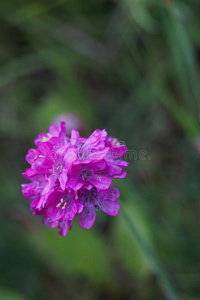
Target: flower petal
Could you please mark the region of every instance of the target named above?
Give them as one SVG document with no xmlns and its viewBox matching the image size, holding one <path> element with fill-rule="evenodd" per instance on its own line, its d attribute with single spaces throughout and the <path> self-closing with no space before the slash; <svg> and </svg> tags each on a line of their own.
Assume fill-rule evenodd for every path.
<svg viewBox="0 0 200 300">
<path fill-rule="evenodd" d="M 60 235 L 66 236 L 68 232 L 68 221 L 60 221 L 58 226 L 59 230 L 58 231 Z M 72 225 L 71 226 L 72 228 Z"/>
<path fill-rule="evenodd" d="M 68 177 L 67 173 L 63 170 L 64 171 L 60 174 L 59 178 L 60 184 L 61 189 L 64 190 L 66 189 L 66 183 L 68 179 Z"/>
<path fill-rule="evenodd" d="M 77 149 L 74 149 L 71 147 L 67 149 L 64 155 L 63 159 L 65 163 L 66 168 L 70 167 L 72 164 L 77 158 Z"/>
<path fill-rule="evenodd" d="M 57 227 L 58 226 L 58 222 L 52 222 L 50 218 L 46 216 L 44 216 L 42 222 L 43 224 L 47 226 L 47 227 L 51 229 Z"/>
<path fill-rule="evenodd" d="M 96 174 L 95 173 L 93 177 L 89 179 L 89 182 L 93 185 L 99 190 L 104 190 L 108 189 L 111 183 L 112 183 L 112 179 L 109 177 L 102 175 Z"/>
<path fill-rule="evenodd" d="M 52 221 L 57 221 L 61 219 L 62 215 L 62 210 L 58 207 L 56 205 L 52 205 L 48 207 L 46 214 Z"/>
<path fill-rule="evenodd" d="M 104 191 L 98 193 L 98 199 L 102 200 L 102 201 L 106 200 L 105 201 L 107 200 L 112 201 L 117 201 L 118 197 L 119 199 L 120 194 L 118 189 L 113 187 L 110 187 L 108 190 Z"/>
<path fill-rule="evenodd" d="M 118 214 L 120 206 L 118 202 L 116 201 L 117 202 L 106 200 L 100 200 L 98 203 L 98 207 L 103 211 L 109 215 L 114 216 L 116 216 Z"/>
<path fill-rule="evenodd" d="M 79 141 L 80 136 L 78 131 L 76 130 L 72 130 L 71 133 L 71 144 L 72 146 L 76 145 Z"/>
<path fill-rule="evenodd" d="M 108 157 L 108 159 L 117 159 L 124 155 L 128 150 L 128 148 L 124 145 L 116 145 L 112 147 L 107 155 Z"/>
<path fill-rule="evenodd" d="M 121 167 L 128 167 L 129 164 L 130 163 L 124 160 L 116 160 L 112 162 L 114 163 L 114 164 Z"/>
<path fill-rule="evenodd" d="M 77 211 L 77 207 L 75 201 L 71 201 L 70 206 L 64 209 L 63 208 L 62 220 L 65 221 L 69 220 L 73 220 Z"/>
<path fill-rule="evenodd" d="M 90 229 L 94 224 L 96 217 L 96 213 L 93 205 L 89 206 L 91 207 L 85 207 L 82 212 L 79 218 L 79 224 L 81 228 L 83 228 Z"/>
<path fill-rule="evenodd" d="M 40 154 L 38 150 L 36 149 L 30 149 L 29 148 L 28 153 L 25 158 L 26 158 L 26 161 L 31 165 L 34 161 Z"/>
<path fill-rule="evenodd" d="M 39 157 L 33 162 L 32 166 L 32 169 L 39 173 L 40 174 L 48 174 L 49 172 L 49 168 L 50 170 L 52 166 L 52 162 L 49 160 L 48 160 L 44 157 Z"/>
<path fill-rule="evenodd" d="M 45 156 L 49 154 L 51 150 L 51 149 L 48 142 L 38 142 L 37 145 L 38 149 L 41 153 L 41 154 Z"/>
<path fill-rule="evenodd" d="M 113 175 L 113 178 L 125 178 L 127 176 L 127 172 L 124 170 L 122 170 L 120 174 Z"/>
<path fill-rule="evenodd" d="M 80 189 L 84 184 L 85 183 L 81 180 L 80 176 L 72 176 L 74 177 L 69 177 L 68 182 L 68 186 L 74 190 L 75 190 L 75 191 Z"/>
<path fill-rule="evenodd" d="M 67 135 L 66 126 L 65 122 L 60 122 L 59 127 L 59 137 L 66 137 Z"/>
<path fill-rule="evenodd" d="M 57 175 L 57 174 L 53 175 L 50 175 L 46 184 L 42 192 L 42 195 L 44 195 L 50 192 L 54 186 L 58 176 Z"/>
<path fill-rule="evenodd" d="M 23 196 L 27 197 L 27 198 L 31 199 L 39 193 L 40 189 L 40 187 L 39 182 L 31 182 L 33 183 L 24 184 L 20 185 L 22 186 L 22 192 Z"/>
</svg>

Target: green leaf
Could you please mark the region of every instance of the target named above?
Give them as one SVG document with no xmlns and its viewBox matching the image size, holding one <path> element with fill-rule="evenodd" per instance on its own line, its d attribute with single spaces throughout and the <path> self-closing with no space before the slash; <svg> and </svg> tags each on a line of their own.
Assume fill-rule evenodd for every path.
<svg viewBox="0 0 200 300">
<path fill-rule="evenodd" d="M 128 8 L 130 14 L 133 20 L 141 27 L 148 31 L 152 31 L 152 30 L 154 27 L 154 22 L 148 10 L 147 4 L 148 4 L 146 0 L 126 0 L 124 1 Z"/>
<path fill-rule="evenodd" d="M 129 230 L 125 223 L 120 211 L 119 216 L 115 220 L 113 228 L 113 235 L 115 242 L 117 248 L 123 265 L 125 269 L 135 276 L 142 277 L 146 277 L 151 272 L 148 259 L 142 250 L 136 239 Z M 150 240 L 151 240 L 150 236 L 149 227 L 146 220 L 145 221 L 145 216 L 141 209 L 134 200 L 130 198 L 131 201 L 126 201 L 126 206 L 131 215 L 132 219 L 134 222 L 137 229 L 148 244 L 151 244 Z"/>
</svg>

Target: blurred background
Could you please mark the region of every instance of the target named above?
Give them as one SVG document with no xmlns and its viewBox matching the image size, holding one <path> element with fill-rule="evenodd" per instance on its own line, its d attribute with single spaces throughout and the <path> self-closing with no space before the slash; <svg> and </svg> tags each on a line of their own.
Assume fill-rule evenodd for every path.
<svg viewBox="0 0 200 300">
<path fill-rule="evenodd" d="M 200 168 L 200 136 L 199 113 L 200 91 L 199 77 L 200 39 L 199 31 L 200 1 L 140 0 L 75 0 L 40 1 L 10 0 L 0 2 L 0 178 L 0 300 L 48 299 L 93 300 L 158 300 L 167 299 L 200 300 L 200 201 L 199 190 Z M 97 128 L 106 128 L 109 134 L 126 143 L 132 155 L 128 155 L 129 165 L 127 178 L 116 181 L 112 185 L 119 188 L 121 209 L 118 217 L 110 217 L 99 211 L 94 227 L 90 230 L 82 230 L 76 221 L 71 232 L 65 237 L 59 236 L 56 228 L 51 230 L 42 225 L 40 216 L 33 216 L 29 208 L 29 200 L 22 197 L 20 184 L 26 182 L 20 175 L 29 166 L 24 159 L 28 149 L 34 147 L 33 140 L 40 132 L 45 132 L 50 124 L 61 119 L 66 120 L 69 133 L 72 126 L 80 129 L 82 136 L 88 136 Z"/>
</svg>

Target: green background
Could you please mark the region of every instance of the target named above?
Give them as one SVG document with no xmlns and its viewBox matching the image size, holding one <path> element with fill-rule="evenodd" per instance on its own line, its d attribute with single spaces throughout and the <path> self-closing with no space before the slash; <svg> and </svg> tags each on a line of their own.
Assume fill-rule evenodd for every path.
<svg viewBox="0 0 200 300">
<path fill-rule="evenodd" d="M 200 135 L 199 113 L 200 91 L 199 71 L 200 51 L 200 2 L 196 0 L 185 1 L 155 0 L 75 0 L 39 1 L 12 0 L 0 2 L 0 188 L 0 300 L 48 299 L 93 300 L 154 300 L 167 299 L 200 300 L 200 201 L 199 190 L 200 168 L 200 147 L 197 142 Z M 97 128 L 106 128 L 109 134 L 125 142 L 129 149 L 129 165 L 127 179 L 115 180 L 112 184 L 120 189 L 120 214 L 116 217 L 110 217 L 99 211 L 94 227 L 90 230 L 82 230 L 75 221 L 71 232 L 65 237 L 59 236 L 56 229 L 51 230 L 42 225 L 40 216 L 33 216 L 29 208 L 29 200 L 22 197 L 20 184 L 26 181 L 20 175 L 28 166 L 24 158 L 28 149 L 34 147 L 33 140 L 40 132 L 45 132 L 55 116 L 63 112 L 74 112 L 82 121 L 82 135 L 87 136 Z M 143 157 L 139 156 L 140 151 L 145 151 Z"/>
</svg>

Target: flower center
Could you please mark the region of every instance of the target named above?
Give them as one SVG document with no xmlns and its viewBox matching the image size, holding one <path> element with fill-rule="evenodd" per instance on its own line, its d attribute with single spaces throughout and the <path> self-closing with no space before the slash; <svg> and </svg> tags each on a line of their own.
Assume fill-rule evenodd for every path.
<svg viewBox="0 0 200 300">
<path fill-rule="evenodd" d="M 82 161 L 87 159 L 90 154 L 91 154 L 91 150 L 84 146 L 84 144 L 81 144 L 78 149 L 77 158 Z"/>
<path fill-rule="evenodd" d="M 81 145 L 78 150 L 77 157 L 79 160 L 85 160 L 87 155 L 86 156 L 86 152 L 83 146 L 84 145 Z"/>
<path fill-rule="evenodd" d="M 63 166 L 60 164 L 59 163 L 56 167 L 56 173 L 60 173 L 58 174 L 62 173 L 62 170 Z"/>
<path fill-rule="evenodd" d="M 81 171 L 80 177 L 81 175 L 82 180 L 88 180 L 91 176 L 93 172 L 92 170 L 84 169 Z"/>
<path fill-rule="evenodd" d="M 53 172 L 57 174 L 61 174 L 63 170 L 64 164 L 64 163 L 61 158 L 56 158 L 54 161 L 54 163 Z"/>
<path fill-rule="evenodd" d="M 97 198 L 97 193 L 96 189 L 93 188 L 92 190 L 86 192 L 86 190 L 84 191 L 87 193 L 85 193 L 80 197 L 80 201 L 82 204 L 88 206 L 86 205 L 94 204 L 95 200 L 96 196 Z"/>
<path fill-rule="evenodd" d="M 62 209 L 66 209 L 70 207 L 71 205 L 72 200 L 73 200 L 71 196 L 69 195 L 67 195 L 61 198 L 59 203 L 55 206 L 58 208 L 61 207 Z"/>
</svg>

